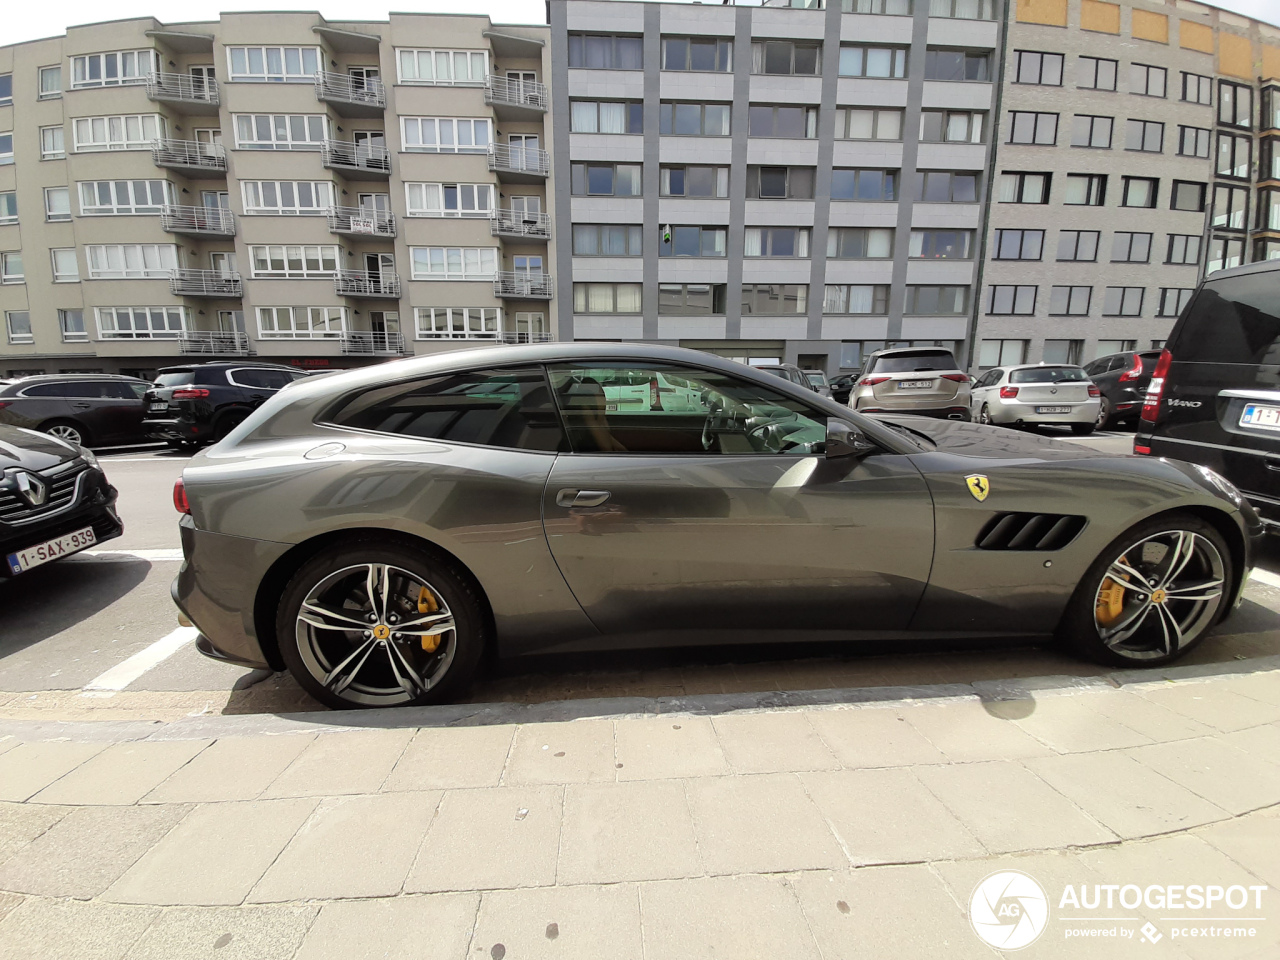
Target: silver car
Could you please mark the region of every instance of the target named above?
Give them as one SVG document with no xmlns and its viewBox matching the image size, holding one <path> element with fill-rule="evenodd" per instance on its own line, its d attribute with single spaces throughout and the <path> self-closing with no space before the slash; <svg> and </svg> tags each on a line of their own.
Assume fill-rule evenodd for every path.
<svg viewBox="0 0 1280 960">
<path fill-rule="evenodd" d="M 1068 425 L 1074 434 L 1087 435 L 1094 431 L 1100 405 L 1100 391 L 1080 366 L 1039 364 L 999 367 L 988 371 L 973 384 L 971 402 L 974 419 L 981 423 L 1018 426 L 1050 424 Z"/>
<path fill-rule="evenodd" d="M 869 355 L 849 396 L 848 406 L 861 413 L 906 413 L 958 420 L 970 420 L 969 395 L 971 378 L 960 369 L 951 351 L 940 347 L 910 347 L 879 350 Z"/>
</svg>

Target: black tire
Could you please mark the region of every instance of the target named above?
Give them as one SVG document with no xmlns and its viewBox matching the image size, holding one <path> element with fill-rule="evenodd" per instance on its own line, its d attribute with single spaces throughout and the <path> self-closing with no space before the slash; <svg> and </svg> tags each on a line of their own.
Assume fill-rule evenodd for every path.
<svg viewBox="0 0 1280 960">
<path fill-rule="evenodd" d="M 1101 398 L 1099 412 L 1094 424 L 1095 429 L 1100 430 L 1106 430 L 1111 423 L 1112 413 L 1110 401 L 1105 396 Z"/>
<path fill-rule="evenodd" d="M 281 594 L 276 623 L 278 650 L 293 676 L 308 693 L 331 708 L 347 709 L 386 706 L 418 706 L 452 701 L 464 693 L 478 668 L 489 639 L 484 603 L 476 586 L 453 566 L 420 547 L 393 540 L 358 539 L 324 549 L 301 566 Z M 452 628 L 434 652 L 422 652 L 419 642 L 396 633 L 382 639 L 357 629 L 319 628 L 298 621 L 303 602 L 320 587 L 320 597 L 351 596 L 352 585 L 358 598 L 363 583 L 360 568 L 381 564 L 396 571 L 390 576 L 392 602 L 377 626 L 392 630 L 397 617 L 406 627 L 415 625 L 404 617 L 419 618 L 421 608 L 406 594 L 425 585 Z M 367 645 L 369 651 L 354 671 L 337 672 L 331 687 L 323 682 L 326 670 Z M 327 606 L 366 621 L 358 600 L 347 599 L 340 607 L 328 599 Z M 397 680 L 412 673 L 427 684 L 425 691 L 418 683 Z M 339 690 L 349 672 L 355 677 Z"/>
<path fill-rule="evenodd" d="M 89 446 L 91 442 L 89 431 L 81 424 L 75 421 L 67 419 L 58 419 L 41 424 L 40 431 L 50 435 L 83 446 Z"/>
<path fill-rule="evenodd" d="M 1211 524 L 1190 514 L 1176 513 L 1150 519 L 1134 526 L 1109 543 L 1082 577 L 1068 604 L 1058 630 L 1058 638 L 1078 655 L 1105 665 L 1131 667 L 1156 667 L 1175 661 L 1199 644 L 1208 630 L 1230 611 L 1228 600 L 1235 576 L 1231 551 L 1222 535 Z M 1196 553 L 1185 566 L 1185 577 L 1201 577 L 1205 583 L 1221 578 L 1221 592 L 1214 601 L 1205 601 L 1202 610 L 1191 600 L 1168 599 L 1162 612 L 1153 602 L 1144 603 L 1149 613 L 1135 617 L 1140 625 L 1131 642 L 1121 638 L 1107 642 L 1098 621 L 1100 594 L 1112 563 L 1128 556 L 1147 539 L 1181 531 L 1199 538 L 1214 551 L 1201 554 L 1194 538 L 1191 542 Z M 1187 618 L 1176 635 L 1182 637 L 1172 651 L 1165 649 L 1161 639 L 1172 635 L 1163 626 L 1161 613 Z M 1124 605 L 1119 617 L 1138 612 L 1143 603 L 1137 599 L 1151 594 L 1123 589 Z M 1145 573 L 1143 560 L 1133 563 L 1136 573 Z M 1163 559 L 1150 571 L 1158 578 Z M 1220 566 L 1220 574 L 1213 572 L 1214 562 Z M 1113 622 L 1120 625 L 1126 622 L 1119 618 Z M 1157 615 L 1148 626 L 1152 612 Z M 1149 581 L 1141 590 L 1149 590 Z M 1174 578 L 1174 585 L 1184 578 Z"/>
<path fill-rule="evenodd" d="M 234 410 L 219 415 L 214 424 L 214 434 L 215 442 L 222 440 L 237 426 L 246 419 L 248 415 L 247 411 Z"/>
<path fill-rule="evenodd" d="M 1071 424 L 1070 428 L 1073 435 L 1084 436 L 1091 435 L 1095 430 L 1095 424 L 1091 423 L 1085 424 Z"/>
<path fill-rule="evenodd" d="M 985 402 L 980 411 L 978 421 L 981 424 L 990 426 L 994 425 L 991 419 L 989 407 Z"/>
</svg>

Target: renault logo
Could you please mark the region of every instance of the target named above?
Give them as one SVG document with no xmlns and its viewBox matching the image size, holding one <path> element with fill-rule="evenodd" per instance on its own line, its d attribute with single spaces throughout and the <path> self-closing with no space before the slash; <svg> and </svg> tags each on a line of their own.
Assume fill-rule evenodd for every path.
<svg viewBox="0 0 1280 960">
<path fill-rule="evenodd" d="M 34 474 L 26 472 L 19 472 L 14 475 L 15 482 L 20 496 L 32 506 L 39 506 L 45 503 L 48 491 L 48 486 L 46 482 Z"/>
</svg>

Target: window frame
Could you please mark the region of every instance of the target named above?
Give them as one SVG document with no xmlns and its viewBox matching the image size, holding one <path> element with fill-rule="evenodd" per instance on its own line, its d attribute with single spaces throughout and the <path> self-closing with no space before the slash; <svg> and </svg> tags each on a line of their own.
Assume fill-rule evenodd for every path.
<svg viewBox="0 0 1280 960">
<path fill-rule="evenodd" d="M 1132 152 L 1163 153 L 1165 123 L 1157 121 L 1152 121 L 1136 118 L 1126 118 L 1126 142 L 1125 149 Z M 1137 147 L 1131 146 L 1134 129 L 1140 129 L 1139 141 L 1141 145 Z M 1152 127 L 1158 140 L 1158 146 L 1150 149 L 1148 142 L 1152 135 Z M 1140 124 L 1140 128 L 1135 126 Z"/>
<path fill-rule="evenodd" d="M 825 316 L 888 316 L 891 284 L 831 283 L 825 283 L 821 313 Z M 869 296 L 870 310 L 851 310 L 854 300 L 853 295 L 854 290 L 861 291 L 870 291 Z M 844 309 L 837 309 L 842 304 Z"/>
<path fill-rule="evenodd" d="M 1090 174 L 1068 173 L 1064 175 L 1064 194 L 1063 205 L 1098 206 L 1105 206 L 1108 174 Z M 1085 193 L 1086 199 L 1082 202 L 1071 201 L 1066 198 L 1068 190 L 1072 184 L 1081 181 L 1085 181 Z M 1089 198 L 1094 196 L 1094 187 L 1097 187 L 1096 202 L 1091 202 Z"/>
<path fill-rule="evenodd" d="M 71 89 L 81 89 L 144 84 L 150 73 L 159 72 L 160 52 L 154 48 L 140 48 L 131 50 L 102 51 L 69 57 L 71 65 Z M 107 60 L 110 56 L 115 58 L 115 77 L 106 77 Z M 98 62 L 98 78 L 91 77 L 90 63 L 96 58 L 101 58 Z M 132 61 L 132 73 L 121 73 L 125 58 Z M 144 58 L 147 62 L 145 70 L 140 70 L 139 66 Z M 78 79 L 82 64 L 85 79 Z"/>
<path fill-rule="evenodd" d="M 733 56 L 734 38 L 702 35 L 682 35 L 675 34 L 661 36 L 661 70 L 673 72 L 733 73 Z M 710 69 L 692 67 L 694 43 L 708 44 L 713 42 L 716 46 L 715 59 L 717 66 Z M 686 66 L 680 67 L 669 66 L 668 45 L 672 41 L 685 43 L 684 60 Z M 722 55 L 727 53 L 724 66 L 720 66 Z"/>
<path fill-rule="evenodd" d="M 903 305 L 903 316 L 968 316 L 972 306 L 972 287 L 967 284 L 909 284 L 906 287 Z M 954 297 L 958 294 L 964 306 L 958 310 L 927 313 L 920 310 L 921 290 L 938 290 L 939 305 L 944 297 Z"/>
<path fill-rule="evenodd" d="M 1028 205 L 1047 205 L 1050 201 L 1053 176 L 1052 172 L 1030 171 L 1000 171 L 996 203 L 1002 203 Z M 1029 177 L 1038 177 L 1043 178 L 1043 199 L 1039 201 L 1025 200 L 1027 181 Z M 1008 200 L 1003 199 L 1005 178 L 1012 177 L 1017 178 L 1015 192 L 1017 199 Z"/>
<path fill-rule="evenodd" d="M 1008 114 L 1009 118 L 1008 137 L 1004 143 L 1011 145 L 1028 146 L 1056 146 L 1060 119 L 1060 114 L 1056 112 L 1021 110 L 1009 110 Z M 1031 123 L 1032 127 L 1030 140 L 1020 140 L 1015 138 L 1018 134 L 1022 117 L 1032 117 Z M 1047 140 L 1041 139 L 1041 123 L 1050 124 L 1045 118 L 1052 118 L 1051 123 L 1052 138 Z"/>
<path fill-rule="evenodd" d="M 823 44 L 821 40 L 809 40 L 797 38 L 768 37 L 766 38 L 753 38 L 750 45 L 751 66 L 750 73 L 754 76 L 785 76 L 822 77 L 822 64 Z M 766 70 L 768 63 L 768 54 L 765 48 L 770 44 L 785 44 L 790 46 L 789 58 L 790 68 L 786 73 Z M 797 51 L 801 49 L 812 52 L 814 64 L 813 72 L 796 72 Z"/>
<path fill-rule="evenodd" d="M 312 83 L 317 73 L 325 69 L 326 54 L 319 45 L 236 44 L 226 46 L 227 82 L 239 83 Z M 271 58 L 267 51 L 278 51 L 279 71 L 271 70 Z M 253 71 L 251 62 L 254 56 L 249 51 L 257 51 L 262 67 L 262 71 Z M 291 71 L 289 61 L 291 51 L 296 53 L 298 62 L 296 71 Z M 316 69 L 306 70 L 307 53 L 314 57 Z M 242 53 L 245 70 L 239 70 L 236 66 L 237 53 Z"/>
<path fill-rule="evenodd" d="M 414 306 L 414 339 L 421 341 L 456 340 L 500 340 L 504 331 L 503 307 L 458 307 Z M 471 323 L 473 311 L 475 315 L 476 324 Z M 428 325 L 424 327 L 423 319 L 428 320 Z M 443 326 L 438 322 L 443 319 Z"/>
<path fill-rule="evenodd" d="M 1130 263 L 1149 264 L 1154 234 L 1150 232 L 1136 231 L 1114 231 L 1111 256 L 1109 262 L 1114 263 Z M 1123 257 L 1117 257 L 1117 248 L 1122 242 L 1122 238 L 1128 238 L 1123 241 L 1125 248 Z M 1139 255 L 1135 255 L 1135 243 L 1137 246 Z M 1145 254 L 1141 253 L 1145 248 Z"/>
<path fill-rule="evenodd" d="M 700 317 L 705 316 L 718 317 L 727 315 L 727 283 L 707 281 L 686 281 L 684 282 L 659 282 L 658 287 L 658 315 L 672 317 Z M 709 310 L 693 310 L 690 303 L 690 293 L 703 293 L 703 287 L 709 300 Z M 671 306 L 667 300 L 675 289 L 679 289 L 681 298 L 680 310 L 664 309 Z M 695 291 L 690 288 L 700 288 Z"/>
<path fill-rule="evenodd" d="M 246 180 L 240 180 L 244 216 L 324 216 L 336 205 L 337 188 L 333 181 L 285 180 Z M 301 183 L 307 185 L 317 200 L 317 204 L 305 206 L 300 203 L 301 192 L 298 188 Z M 271 207 L 262 202 L 266 184 L 270 184 L 280 202 Z M 295 199 L 293 205 L 284 205 L 284 191 L 280 184 L 289 184 Z M 325 204 L 320 205 L 320 193 L 327 193 Z M 257 193 L 257 200 L 251 200 L 251 193 Z"/>
<path fill-rule="evenodd" d="M 1059 231 L 1057 251 L 1054 262 L 1082 262 L 1093 263 L 1097 261 L 1101 230 L 1095 230 L 1068 229 Z M 1067 258 L 1061 256 L 1063 243 L 1066 238 L 1074 234 L 1074 248 L 1075 256 Z M 1092 247 L 1092 256 L 1082 258 L 1079 254 L 1082 240 L 1087 237 L 1091 237 Z"/>
<path fill-rule="evenodd" d="M 1177 155 L 1202 159 L 1209 159 L 1211 154 L 1212 140 L 1212 130 L 1188 125 L 1180 124 L 1178 128 L 1179 132 Z M 1187 152 L 1187 139 L 1190 133 L 1193 143 L 1193 151 Z"/>
<path fill-rule="evenodd" d="M 728 197 L 730 174 L 730 167 L 721 165 L 668 163 L 660 165 L 659 178 L 659 196 L 680 199 L 724 199 Z M 687 192 L 689 180 L 688 172 L 690 168 L 713 170 L 715 185 L 713 194 L 691 194 Z M 685 192 L 677 194 L 670 192 L 671 186 L 672 174 L 677 168 L 681 171 L 685 185 Z"/>
<path fill-rule="evenodd" d="M 1119 61 L 1111 58 L 1094 57 L 1086 55 L 1079 55 L 1077 59 L 1077 89 L 1088 89 L 1106 92 L 1116 92 L 1118 88 L 1118 73 Z M 1090 84 L 1080 83 L 1082 71 L 1086 68 L 1086 61 L 1092 61 L 1092 68 L 1094 83 Z M 1098 81 L 1100 72 L 1103 64 L 1110 64 L 1110 86 L 1099 85 Z"/>
<path fill-rule="evenodd" d="M 570 133 L 594 135 L 602 134 L 611 136 L 622 135 L 644 135 L 643 116 L 643 101 L 627 100 L 602 100 L 575 98 L 569 101 Z M 600 107 L 604 105 L 617 105 L 623 107 L 624 129 L 620 131 L 601 131 Z M 574 108 L 589 105 L 595 107 L 595 129 L 589 130 L 577 129 L 574 125 L 578 119 L 578 112 Z"/>
<path fill-rule="evenodd" d="M 567 53 L 568 67 L 572 69 L 615 70 L 643 70 L 643 35 L 621 33 L 617 34 L 609 34 L 583 31 L 568 33 Z M 613 63 L 604 65 L 587 63 L 587 40 L 610 40 L 610 53 L 609 58 Z M 639 44 L 639 51 L 638 66 L 619 66 L 621 60 L 619 40 L 628 41 Z"/>
<path fill-rule="evenodd" d="M 490 117 L 469 117 L 400 115 L 399 119 L 401 138 L 401 152 L 418 154 L 485 155 L 496 141 L 495 120 Z M 469 143 L 461 143 L 460 139 L 463 129 L 468 131 Z M 447 128 L 451 141 L 445 144 L 442 134 Z M 424 139 L 425 132 L 430 129 L 433 140 L 429 142 Z M 478 133 L 483 129 L 485 138 L 482 144 L 477 139 Z M 410 129 L 415 129 L 411 139 Z"/>
<path fill-rule="evenodd" d="M 483 87 L 493 68 L 490 53 L 488 49 L 396 47 L 394 51 L 397 84 L 409 86 L 436 86 Z M 464 80 L 456 79 L 457 56 L 461 54 L 466 56 L 468 78 Z M 438 79 L 437 69 L 440 55 L 445 55 L 449 68 L 450 77 L 445 80 Z M 427 80 L 421 77 L 419 68 L 424 54 L 431 67 L 432 77 Z M 414 72 L 419 76 L 409 77 L 405 68 L 405 55 L 410 55 L 414 64 Z M 475 79 L 474 59 L 477 55 L 482 58 L 480 79 Z"/>
<path fill-rule="evenodd" d="M 1166 254 L 1165 263 L 1171 265 L 1198 265 L 1203 248 L 1203 236 L 1199 234 L 1177 234 L 1169 233 L 1167 237 Z M 1175 249 L 1180 245 L 1182 249 L 1182 259 L 1174 259 Z M 1195 253 L 1191 259 L 1186 259 L 1193 240 L 1195 245 Z"/>
<path fill-rule="evenodd" d="M 1074 114 L 1070 147 L 1082 149 L 1111 149 L 1114 141 L 1114 134 L 1115 118 L 1103 115 L 1081 114 Z M 1081 125 L 1080 121 L 1088 121 L 1088 133 L 1087 142 L 1077 142 Z M 1095 143 L 1100 121 L 1105 121 L 1105 143 Z"/>
<path fill-rule="evenodd" d="M 1145 287 L 1139 286 L 1109 285 L 1104 288 L 1104 298 L 1101 316 L 1106 317 L 1116 317 L 1139 318 L 1143 315 L 1145 296 Z M 1134 291 L 1136 291 L 1137 301 L 1136 309 L 1130 312 L 1125 309 Z M 1119 295 L 1119 303 L 1114 311 L 1110 304 L 1113 290 L 1123 291 Z"/>
<path fill-rule="evenodd" d="M 1119 206 L 1135 209 L 1154 209 L 1158 207 L 1159 188 L 1160 178 L 1121 175 L 1122 185 Z M 1146 184 L 1150 190 L 1150 202 L 1141 204 L 1129 202 L 1131 190 L 1139 184 Z"/>
<path fill-rule="evenodd" d="M 409 250 L 409 260 L 412 280 L 442 282 L 447 281 L 492 282 L 502 267 L 502 250 L 496 246 L 410 245 Z M 429 267 L 435 262 L 434 251 L 442 251 L 444 255 L 437 261 L 444 265 L 444 270 L 422 269 L 422 263 Z M 468 253 L 474 253 L 475 270 L 470 270 Z M 451 262 L 455 259 L 461 268 L 460 272 L 451 269 Z M 458 251 L 457 258 L 451 258 L 450 251 Z M 492 269 L 488 268 L 490 259 Z"/>
<path fill-rule="evenodd" d="M 641 224 L 618 223 L 572 223 L 571 228 L 571 255 L 575 257 L 643 257 L 644 228 Z M 623 246 L 626 251 L 622 253 L 606 252 L 601 248 L 605 246 L 602 242 L 605 229 L 622 231 L 624 240 Z M 584 231 L 583 236 L 587 230 L 594 231 L 594 252 L 585 252 L 579 248 L 580 231 Z"/>
<path fill-rule="evenodd" d="M 728 227 L 720 225 L 680 224 L 668 224 L 665 229 L 671 232 L 671 243 L 665 243 L 661 231 L 659 237 L 658 254 L 661 259 L 721 259 L 727 256 Z M 675 252 L 678 237 L 683 231 L 687 237 L 688 231 L 697 231 L 698 254 L 679 254 Z M 714 250 L 717 246 L 721 252 L 717 253 L 705 253 L 708 237 Z"/>
<path fill-rule="evenodd" d="M 846 78 L 881 79 L 903 79 L 907 77 L 909 47 L 893 45 L 869 43 L 840 43 L 836 75 Z M 868 51 L 875 51 L 889 54 L 888 73 L 868 73 Z M 859 50 L 857 72 L 846 72 L 846 51 Z M 852 55 L 847 62 L 852 65 Z"/>
<path fill-rule="evenodd" d="M 497 208 L 497 185 L 490 183 L 415 181 L 405 181 L 406 217 L 413 218 L 468 219 L 490 219 Z M 449 188 L 453 188 L 458 205 L 453 208 L 447 207 Z M 435 208 L 428 204 L 434 187 L 441 204 Z M 462 206 L 469 191 L 474 205 L 469 207 Z M 483 193 L 487 198 L 487 206 L 480 206 L 480 198 Z M 419 193 L 423 203 L 417 202 Z"/>
<path fill-rule="evenodd" d="M 1200 213 L 1204 212 L 1207 199 L 1207 183 L 1174 179 L 1171 184 L 1170 193 L 1170 209 L 1186 212 L 1195 212 Z M 1198 198 L 1193 206 L 1180 206 L 1178 202 L 1179 194 L 1186 188 L 1195 188 L 1198 192 Z"/>
<path fill-rule="evenodd" d="M 159 305 L 155 306 L 94 306 L 95 322 L 99 341 L 116 340 L 177 340 L 186 329 L 187 307 L 175 305 Z M 144 311 L 147 322 L 145 332 L 149 335 L 139 336 L 137 326 L 131 326 L 132 336 L 128 335 L 119 326 L 120 315 L 122 311 L 127 312 L 130 324 L 134 324 L 138 311 Z M 153 325 L 153 315 L 158 313 L 165 321 L 164 325 L 158 328 Z M 113 327 L 109 329 L 103 322 L 104 317 L 109 314 L 113 322 Z M 172 328 L 172 319 L 176 315 L 178 322 L 177 330 Z M 163 335 L 156 336 L 157 331 Z"/>
<path fill-rule="evenodd" d="M 151 179 L 123 180 L 97 180 L 77 181 L 77 196 L 80 206 L 79 216 L 158 216 L 161 212 L 161 207 L 174 204 L 175 191 L 173 182 L 165 179 Z M 134 187 L 139 183 L 146 184 L 149 193 L 153 184 L 160 184 L 164 202 L 157 204 L 149 202 L 151 198 L 147 197 L 148 202 L 140 204 L 136 202 L 120 203 L 116 193 L 116 186 L 127 183 L 131 201 L 135 200 Z M 112 203 L 108 206 L 95 202 L 87 206 L 84 202 L 86 187 L 91 187 L 96 201 L 100 184 L 107 184 L 112 195 Z M 46 188 L 46 210 L 49 191 L 60 188 Z M 71 219 L 69 214 L 65 219 Z"/>
<path fill-rule="evenodd" d="M 1013 83 L 1023 85 L 1053 86 L 1062 87 L 1065 67 L 1065 54 L 1046 51 L 1016 49 L 1015 54 L 1014 76 Z M 1052 64 L 1056 58 L 1056 81 L 1044 79 L 1046 68 L 1050 69 L 1048 75 L 1053 76 Z M 1033 80 L 1023 79 L 1024 67 L 1029 68 L 1037 77 Z"/>
<path fill-rule="evenodd" d="M 250 277 L 256 279 L 334 279 L 343 268 L 343 250 L 339 244 L 252 244 L 248 246 Z M 273 253 L 277 250 L 281 251 L 279 261 L 285 265 L 279 270 L 270 265 L 275 258 Z M 259 251 L 265 251 L 266 267 L 259 267 Z M 331 255 L 334 266 L 331 270 L 324 266 L 327 255 Z M 314 269 L 308 265 L 314 251 L 314 260 L 321 265 Z M 303 264 L 299 269 L 289 265 L 295 260 Z M 292 254 L 296 249 L 297 255 Z"/>
<path fill-rule="evenodd" d="M 63 95 L 62 74 L 62 63 L 39 67 L 37 72 L 38 86 L 38 100 L 60 99 Z M 52 70 L 57 72 L 57 84 L 56 89 L 52 88 L 46 90 L 45 80 L 46 74 L 51 74 Z"/>
<path fill-rule="evenodd" d="M 77 252 L 75 246 L 71 247 L 62 247 L 50 248 L 50 254 L 52 282 L 56 284 L 63 283 L 77 283 L 81 281 Z M 70 253 L 75 272 L 73 273 L 60 272 L 59 265 L 59 254 L 66 254 Z"/>
<path fill-rule="evenodd" d="M 808 314 L 810 283 L 777 283 L 744 281 L 741 286 L 741 316 L 780 317 L 804 316 Z M 793 311 L 767 310 L 755 309 L 762 304 L 766 304 L 771 300 L 783 303 L 789 302 L 787 290 L 794 288 L 794 301 L 799 309 Z M 761 300 L 761 291 L 777 287 L 779 292 L 776 296 L 765 294 L 765 300 Z"/>
<path fill-rule="evenodd" d="M 1181 71 L 1181 101 L 1208 106 L 1213 106 L 1213 77 L 1201 75 L 1187 71 Z M 1196 95 L 1193 99 L 1187 95 L 1189 81 L 1195 80 Z M 1203 96 L 1207 87 L 1207 97 Z"/>
<path fill-rule="evenodd" d="M 732 137 L 732 104 L 721 102 L 704 103 L 700 102 L 662 100 L 659 104 L 659 136 L 692 137 Z M 676 133 L 676 120 L 681 108 L 698 108 L 698 133 Z M 718 108 L 726 121 L 720 133 L 708 133 L 708 107 Z"/>
<path fill-rule="evenodd" d="M 235 149 L 244 150 L 279 151 L 319 151 L 330 137 L 330 121 L 327 114 L 272 114 L 236 113 L 231 117 L 235 140 Z M 268 140 L 257 139 L 260 118 L 265 118 L 272 137 Z M 294 129 L 293 118 L 299 118 L 307 135 L 306 139 L 297 140 L 293 138 Z M 277 139 L 278 126 L 277 121 L 280 117 L 284 119 L 284 127 L 288 134 L 285 139 Z M 253 136 L 251 140 L 242 137 L 242 121 L 247 121 Z M 313 121 L 319 121 L 321 138 L 312 140 Z"/>
<path fill-rule="evenodd" d="M 115 243 L 111 244 L 85 244 L 86 281 L 108 280 L 168 279 L 172 271 L 179 269 L 181 262 L 178 246 L 173 243 Z M 119 259 L 119 269 L 111 269 L 109 262 L 114 253 Z M 151 268 L 145 266 L 149 252 L 157 265 Z M 131 250 L 134 260 L 142 266 L 131 268 L 129 264 Z"/>
<path fill-rule="evenodd" d="M 571 196 L 597 197 L 636 198 L 643 196 L 643 163 L 604 161 L 570 161 Z M 610 169 L 612 192 L 607 193 L 591 192 L 591 183 L 590 168 L 606 168 Z M 634 193 L 618 194 L 617 189 L 619 181 L 617 174 L 620 167 L 634 168 L 635 172 L 633 182 L 637 189 Z M 575 173 L 578 169 L 582 170 L 582 185 L 587 189 L 581 193 L 574 188 Z"/>
<path fill-rule="evenodd" d="M 579 315 L 618 316 L 639 316 L 643 314 L 643 284 L 639 282 L 619 281 L 573 281 L 571 292 L 573 313 Z M 590 289 L 594 288 L 611 287 L 610 296 L 613 309 L 604 311 L 590 309 Z M 634 288 L 636 310 L 621 312 L 617 309 L 619 300 L 618 293 L 621 287 Z M 583 305 L 581 310 L 578 305 L 580 292 Z"/>
<path fill-rule="evenodd" d="M 1048 316 L 1079 317 L 1086 317 L 1090 314 L 1093 287 L 1089 285 L 1063 284 L 1056 284 L 1050 286 L 1050 298 L 1048 312 Z M 1067 290 L 1065 309 L 1059 310 L 1054 308 L 1060 295 L 1056 291 Z M 1084 302 L 1083 309 L 1076 309 L 1079 291 L 1085 291 L 1083 295 Z"/>
<path fill-rule="evenodd" d="M 1130 62 L 1129 93 L 1133 95 L 1163 99 L 1167 99 L 1168 85 L 1168 71 L 1166 67 L 1135 62 Z M 1158 78 L 1159 93 L 1151 93 L 1153 78 Z M 1143 88 L 1141 92 L 1134 88 L 1140 84 Z"/>
<path fill-rule="evenodd" d="M 1038 284 L 988 284 L 988 290 L 986 316 L 1034 316 L 1038 299 Z M 1003 291 L 1008 291 L 1008 309 L 997 309 L 997 299 L 1003 300 L 1006 295 Z M 1029 296 L 1030 300 L 1029 305 L 1024 299 Z"/>
</svg>

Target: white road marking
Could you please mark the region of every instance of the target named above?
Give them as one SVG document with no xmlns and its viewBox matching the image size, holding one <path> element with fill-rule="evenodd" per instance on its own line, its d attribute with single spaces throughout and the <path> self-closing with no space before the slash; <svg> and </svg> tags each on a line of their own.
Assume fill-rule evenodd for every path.
<svg viewBox="0 0 1280 960">
<path fill-rule="evenodd" d="M 185 462 L 192 457 L 134 457 L 105 455 L 98 458 L 100 461 L 117 462 L 139 462 L 158 463 Z"/>
<path fill-rule="evenodd" d="M 180 561 L 184 559 L 181 548 L 173 549 L 110 550 L 93 550 L 85 551 L 69 556 L 65 560 L 124 562 L 133 560 L 158 561 Z"/>
<path fill-rule="evenodd" d="M 181 649 L 196 640 L 199 631 L 193 627 L 179 627 L 169 634 L 93 679 L 84 686 L 83 691 L 120 691 Z"/>
<path fill-rule="evenodd" d="M 1280 588 L 1280 575 L 1258 568 L 1254 568 L 1250 576 L 1250 580 L 1255 580 L 1268 586 Z"/>
</svg>

